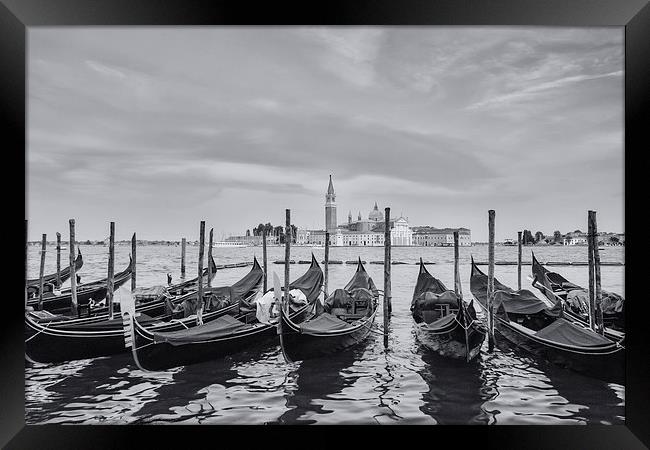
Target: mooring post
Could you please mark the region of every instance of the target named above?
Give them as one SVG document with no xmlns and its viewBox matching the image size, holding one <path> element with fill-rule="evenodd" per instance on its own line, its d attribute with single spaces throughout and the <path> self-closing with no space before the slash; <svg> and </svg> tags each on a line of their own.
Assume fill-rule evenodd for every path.
<svg viewBox="0 0 650 450">
<path fill-rule="evenodd" d="M 488 277 L 487 298 L 488 320 L 488 351 L 493 353 L 494 347 L 494 317 L 493 310 L 494 288 L 494 256 L 495 234 L 495 210 L 489 210 L 488 213 L 489 243 L 488 248 Z"/>
<path fill-rule="evenodd" d="M 389 318 L 391 311 L 390 301 L 391 291 L 391 265 L 390 244 L 391 246 L 390 237 L 390 208 L 386 206 L 385 211 L 384 254 L 384 285 L 383 308 L 383 328 L 384 348 L 388 348 Z"/>
<path fill-rule="evenodd" d="M 114 282 L 114 243 L 115 223 L 110 221 L 109 253 L 108 264 L 107 289 L 106 297 L 108 309 L 108 315 L 109 319 L 113 319 L 113 312 L 114 308 L 113 304 Z"/>
<path fill-rule="evenodd" d="M 27 289 L 27 272 L 28 250 L 28 221 L 29 220 L 25 219 L 25 236 L 24 234 L 25 240 L 24 266 L 25 286 L 25 299 L 24 297 L 25 305 L 25 309 L 27 309 L 28 298 Z"/>
<path fill-rule="evenodd" d="M 462 289 L 459 270 L 459 235 L 458 231 L 453 231 L 454 243 L 454 289 L 457 296 L 462 300 Z"/>
<path fill-rule="evenodd" d="M 596 320 L 597 329 L 600 334 L 604 336 L 604 322 L 602 306 L 601 274 L 600 269 L 600 262 L 598 238 L 596 215 L 596 211 L 593 211 L 594 254 L 595 285 Z"/>
<path fill-rule="evenodd" d="M 131 244 L 131 252 L 132 256 L 131 269 L 131 293 L 136 289 L 136 263 L 137 259 L 136 252 L 136 233 L 134 232 L 132 237 Z"/>
<path fill-rule="evenodd" d="M 185 279 L 185 265 L 186 245 L 186 238 L 182 237 L 181 248 L 181 278 Z"/>
<path fill-rule="evenodd" d="M 61 282 L 60 272 L 61 268 L 61 235 L 58 231 L 56 234 L 57 238 L 57 244 L 56 248 L 57 254 L 57 262 L 56 268 L 57 266 L 56 285 L 57 289 L 60 289 L 62 283 Z"/>
<path fill-rule="evenodd" d="M 212 255 L 213 249 L 212 251 L 213 243 L 213 228 L 210 229 L 209 238 L 208 256 L 207 260 L 208 270 L 208 274 L 207 287 L 211 289 L 212 283 L 211 284 L 212 274 L 212 265 L 211 263 L 212 259 Z"/>
<path fill-rule="evenodd" d="M 521 290 L 521 279 L 522 259 L 522 232 L 518 230 L 518 290 Z"/>
<path fill-rule="evenodd" d="M 46 234 L 42 234 L 42 242 L 40 260 L 39 283 L 39 295 L 38 310 L 42 310 L 43 303 L 44 275 L 45 260 L 46 250 L 46 238 L 47 240 Z"/>
<path fill-rule="evenodd" d="M 590 328 L 596 332 L 596 316 L 595 293 L 595 284 L 594 261 L 594 248 L 592 236 L 593 236 L 593 231 L 592 212 L 594 211 L 588 210 L 588 230 L 587 234 L 588 254 L 589 285 L 589 316 Z"/>
<path fill-rule="evenodd" d="M 268 284 L 267 267 L 267 239 L 266 230 L 265 227 L 262 231 L 262 235 L 263 257 L 263 268 L 264 272 L 263 283 L 263 293 L 266 293 Z"/>
<path fill-rule="evenodd" d="M 328 295 L 328 276 L 329 254 L 329 242 L 330 236 L 329 232 L 325 232 L 325 242 L 324 277 L 324 282 L 323 286 L 324 292 L 324 299 L 327 299 Z"/>
<path fill-rule="evenodd" d="M 203 285 L 202 281 L 203 275 L 203 258 L 204 254 L 205 234 L 205 221 L 201 221 L 200 224 L 199 256 L 198 259 L 198 277 L 197 281 L 198 285 L 197 298 L 197 314 L 196 321 L 197 325 L 201 325 L 203 323 L 202 319 L 203 307 Z"/>
<path fill-rule="evenodd" d="M 384 288 L 384 295 L 387 302 L 387 310 L 389 314 L 392 312 L 392 304 L 391 281 L 391 245 L 390 218 L 390 208 L 386 206 L 385 211 L 385 258 L 384 271 L 385 275 Z"/>
<path fill-rule="evenodd" d="M 600 268 L 600 260 L 598 244 L 598 239 L 596 215 L 596 211 L 590 211 L 590 220 L 592 224 L 592 231 L 591 238 L 592 240 L 594 273 L 595 313 L 595 323 L 597 332 L 602 335 L 604 334 L 604 329 L 602 305 L 601 277 Z"/>
<path fill-rule="evenodd" d="M 69 219 L 70 238 L 69 249 L 70 274 L 71 290 L 71 312 L 73 316 L 77 316 L 78 314 L 77 289 L 75 259 L 75 219 Z"/>
<path fill-rule="evenodd" d="M 280 315 L 278 322 L 278 333 L 282 335 L 282 315 L 284 311 L 285 304 L 287 308 L 290 303 L 289 285 L 290 269 L 290 250 L 291 232 L 290 209 L 286 209 L 285 238 L 285 260 L 284 283 L 284 301 L 279 305 Z"/>
</svg>

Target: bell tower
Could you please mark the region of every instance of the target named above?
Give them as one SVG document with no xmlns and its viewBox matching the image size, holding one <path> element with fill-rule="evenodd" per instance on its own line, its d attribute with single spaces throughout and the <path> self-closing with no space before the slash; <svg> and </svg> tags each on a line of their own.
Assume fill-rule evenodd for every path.
<svg viewBox="0 0 650 450">
<path fill-rule="evenodd" d="M 326 195 L 325 212 L 325 230 L 331 233 L 336 231 L 337 227 L 336 209 L 335 196 L 331 175 L 330 174 L 329 180 L 329 184 Z"/>
</svg>

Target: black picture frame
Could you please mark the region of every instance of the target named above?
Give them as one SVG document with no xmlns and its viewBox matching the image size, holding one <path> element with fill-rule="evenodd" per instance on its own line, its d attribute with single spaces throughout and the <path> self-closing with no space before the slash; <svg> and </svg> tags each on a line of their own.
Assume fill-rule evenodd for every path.
<svg viewBox="0 0 650 450">
<path fill-rule="evenodd" d="M 25 425 L 24 390 L 24 358 L 22 312 L 23 286 L 17 281 L 25 275 L 25 267 L 19 267 L 17 255 L 24 255 L 24 224 L 18 216 L 21 209 L 26 216 L 26 165 L 25 161 L 26 129 L 26 32 L 28 27 L 70 25 L 400 25 L 625 26 L 625 216 L 627 248 L 625 254 L 627 344 L 626 424 L 618 426 L 591 425 L 584 427 L 574 426 L 428 427 L 420 427 L 421 436 L 404 442 L 408 445 L 440 444 L 448 439 L 462 439 L 462 446 L 474 445 L 478 448 L 567 448 L 612 449 L 646 448 L 650 443 L 650 415 L 648 411 L 648 326 L 643 322 L 648 315 L 648 301 L 637 293 L 640 258 L 646 247 L 642 227 L 646 222 L 638 213 L 644 211 L 646 191 L 641 184 L 640 202 L 634 201 L 637 184 L 645 179 L 643 156 L 649 147 L 647 136 L 650 75 L 650 7 L 646 0 L 398 0 L 342 0 L 322 2 L 267 2 L 256 4 L 231 0 L 0 0 L 0 54 L 2 61 L 0 90 L 2 123 L 5 127 L 5 174 L 11 172 L 12 178 L 4 177 L 5 204 L 9 215 L 4 221 L 13 225 L 6 235 L 8 268 L 4 270 L 8 291 L 3 303 L 1 368 L 0 403 L 0 443 L 7 448 L 124 448 L 136 445 L 131 439 L 146 443 L 145 447 L 168 448 L 174 444 L 198 446 L 235 445 L 244 441 L 248 446 L 280 439 L 294 445 L 306 445 L 319 434 L 329 437 L 331 445 L 338 445 L 337 434 L 327 427 L 300 433 L 296 440 L 292 431 L 275 434 L 276 428 L 265 428 L 261 434 L 231 427 L 79 426 Z M 378 440 L 406 431 L 409 435 L 413 427 L 373 427 L 368 434 Z M 20 185 L 25 186 L 25 197 L 14 195 Z"/>
</svg>

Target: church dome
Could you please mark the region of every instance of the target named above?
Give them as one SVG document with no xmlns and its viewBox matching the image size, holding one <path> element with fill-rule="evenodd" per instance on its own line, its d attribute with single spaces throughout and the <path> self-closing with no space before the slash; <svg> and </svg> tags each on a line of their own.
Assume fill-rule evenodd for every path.
<svg viewBox="0 0 650 450">
<path fill-rule="evenodd" d="M 374 221 L 383 221 L 384 219 L 384 215 L 378 208 L 376 201 L 373 209 L 369 214 L 369 220 Z"/>
</svg>

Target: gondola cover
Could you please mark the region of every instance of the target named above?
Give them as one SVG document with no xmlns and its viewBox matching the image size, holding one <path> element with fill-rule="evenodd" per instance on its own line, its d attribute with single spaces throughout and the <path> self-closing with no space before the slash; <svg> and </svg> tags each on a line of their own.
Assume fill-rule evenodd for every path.
<svg viewBox="0 0 650 450">
<path fill-rule="evenodd" d="M 558 318 L 561 314 L 561 308 L 555 308 L 549 309 L 547 305 L 530 291 L 523 289 L 519 291 L 496 291 L 494 297 L 494 307 L 497 312 L 502 305 L 507 313 L 531 315 L 543 312 L 548 315 Z"/>
<path fill-rule="evenodd" d="M 252 328 L 252 325 L 244 323 L 227 314 L 204 325 L 186 329 L 170 332 L 153 332 L 153 339 L 154 343 L 167 343 L 175 346 L 195 343 L 199 341 L 204 341 L 232 334 L 247 328 Z"/>
<path fill-rule="evenodd" d="M 562 318 L 559 318 L 544 328 L 538 331 L 535 335 L 536 337 L 563 344 L 584 347 L 589 347 L 610 346 L 612 342 L 599 334 L 587 329 L 578 326 Z"/>
</svg>

